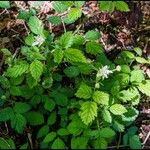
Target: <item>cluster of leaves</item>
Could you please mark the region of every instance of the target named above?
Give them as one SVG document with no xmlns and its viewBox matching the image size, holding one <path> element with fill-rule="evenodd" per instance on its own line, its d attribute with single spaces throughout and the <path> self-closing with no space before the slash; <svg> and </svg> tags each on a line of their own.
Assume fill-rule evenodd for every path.
<svg viewBox="0 0 150 150">
<path fill-rule="evenodd" d="M 123 133 L 122 143 L 126 146 L 137 149 L 141 148 L 140 138 L 136 135 L 137 128 L 132 125 L 139 113 L 136 107 L 139 103 L 142 93 L 150 97 L 150 80 L 147 80 L 143 71 L 135 64 L 139 63 L 146 64 L 150 64 L 150 60 L 141 57 L 142 53 L 141 48 L 135 48 L 131 51 L 123 50 L 113 62 L 108 59 L 104 52 L 103 47 L 98 41 L 101 36 L 99 32 L 93 29 L 87 32 L 83 35 L 78 34 L 72 31 L 66 32 L 59 37 L 55 37 L 55 35 L 44 29 L 42 21 L 32 14 L 26 20 L 28 27 L 31 31 L 24 40 L 24 44 L 20 49 L 17 56 L 11 50 L 5 49 L 0 50 L 3 54 L 5 59 L 5 67 L 3 73 L 0 77 L 0 124 L 7 122 L 12 129 L 19 134 L 23 134 L 27 130 L 29 126 L 34 129 L 35 138 L 39 141 L 39 148 L 66 149 L 66 148 L 79 149 L 93 148 L 104 149 L 116 139 L 118 132 Z M 0 148 L 5 149 L 10 149 L 15 148 L 15 142 L 10 139 L 0 138 Z M 57 1 L 53 4 L 56 11 L 66 11 L 66 5 L 73 5 L 69 2 L 59 2 Z M 109 66 L 112 73 L 108 77 L 103 79 L 98 73 L 103 66 Z M 81 12 L 77 13 L 78 17 L 73 15 L 77 8 L 70 9 L 72 15 L 66 16 L 66 21 L 70 23 L 81 16 Z M 81 7 L 84 2 L 74 2 L 77 7 Z M 20 148 L 28 148 L 28 142 L 20 146 Z M 114 2 L 117 9 L 120 2 Z M 119 64 L 120 70 L 115 69 Z M 3 5 L 8 5 L 4 2 Z M 71 22 L 69 18 L 73 19 Z M 54 20 L 49 18 L 50 21 Z"/>
</svg>

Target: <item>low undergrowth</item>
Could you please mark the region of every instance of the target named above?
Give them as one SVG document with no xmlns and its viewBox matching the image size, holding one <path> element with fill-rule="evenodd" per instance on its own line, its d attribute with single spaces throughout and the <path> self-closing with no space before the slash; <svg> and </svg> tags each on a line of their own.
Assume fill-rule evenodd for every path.
<svg viewBox="0 0 150 150">
<path fill-rule="evenodd" d="M 138 116 L 139 112 L 137 107 L 143 95 L 150 96 L 150 81 L 141 69 L 139 64 L 149 65 L 150 61 L 142 57 L 142 50 L 137 47 L 130 50 L 123 49 L 114 60 L 108 58 L 103 47 L 99 41 L 101 35 L 100 32 L 94 29 L 81 34 L 78 29 L 74 31 L 65 31 L 62 35 L 58 37 L 44 28 L 42 21 L 34 14 L 31 14 L 25 19 L 30 32 L 24 39 L 24 44 L 15 53 L 10 49 L 4 48 L 0 50 L 3 55 L 4 60 L 3 71 L 0 77 L 0 126 L 6 126 L 18 135 L 28 136 L 29 141 L 24 139 L 23 143 L 15 144 L 16 137 L 4 136 L 0 137 L 0 148 L 5 149 L 11 149 L 16 147 L 21 148 L 34 148 L 36 144 L 38 148 L 63 149 L 85 149 L 90 148 L 103 149 L 111 147 L 118 148 L 122 146 L 133 149 L 141 149 L 142 146 L 137 132 L 138 128 L 135 125 L 135 120 Z M 65 23 L 72 23 L 81 16 L 81 7 L 83 2 L 77 3 L 70 11 L 69 15 L 65 17 Z M 127 4 L 123 2 L 115 2 L 114 6 L 123 10 L 129 11 Z M 61 5 L 64 6 L 62 12 L 71 6 L 71 2 L 67 2 Z M 49 19 L 55 24 L 61 21 L 59 17 Z M 56 6 L 62 3 L 55 3 L 55 11 L 60 11 L 60 8 Z M 102 6 L 106 12 L 108 10 L 104 1 Z M 2 8 L 2 1 L 0 5 Z"/>
</svg>

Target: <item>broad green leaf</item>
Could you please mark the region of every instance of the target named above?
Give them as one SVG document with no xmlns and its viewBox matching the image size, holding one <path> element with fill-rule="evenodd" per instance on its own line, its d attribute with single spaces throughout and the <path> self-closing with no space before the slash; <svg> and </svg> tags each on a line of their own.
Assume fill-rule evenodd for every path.
<svg viewBox="0 0 150 150">
<path fill-rule="evenodd" d="M 62 22 L 61 17 L 57 16 L 49 16 L 48 19 L 49 22 L 55 25 L 59 25 L 63 23 Z"/>
<path fill-rule="evenodd" d="M 73 44 L 74 45 L 76 46 L 83 45 L 85 41 L 84 37 L 81 35 L 74 35 Z"/>
<path fill-rule="evenodd" d="M 121 124 L 120 122 L 116 121 L 113 122 L 113 127 L 116 131 L 120 132 L 124 132 L 125 128 L 125 127 L 123 123 Z"/>
<path fill-rule="evenodd" d="M 71 47 L 73 43 L 73 36 L 72 32 L 67 32 L 63 34 L 60 38 L 58 42 L 59 46 L 59 47 L 63 49 L 63 48 L 66 49 Z"/>
<path fill-rule="evenodd" d="M 93 41 L 90 41 L 86 43 L 86 52 L 92 54 L 97 55 L 98 53 L 102 53 L 103 51 L 103 49 L 101 45 Z"/>
<path fill-rule="evenodd" d="M 141 48 L 137 47 L 136 46 L 133 50 L 139 55 L 137 56 L 142 56 L 142 52 Z"/>
<path fill-rule="evenodd" d="M 15 142 L 13 139 L 9 138 L 8 140 L 7 138 L 7 141 L 9 144 L 11 148 L 12 149 L 16 149 Z"/>
<path fill-rule="evenodd" d="M 0 51 L 6 56 L 12 56 L 12 53 L 8 50 L 9 49 L 4 48 L 0 49 Z"/>
<path fill-rule="evenodd" d="M 91 30 L 87 32 L 86 31 L 85 38 L 88 40 L 98 40 L 100 37 L 100 33 L 97 31 Z"/>
<path fill-rule="evenodd" d="M 74 1 L 74 4 L 75 6 L 80 8 L 81 7 L 84 5 L 85 1 Z"/>
<path fill-rule="evenodd" d="M 10 81 L 11 85 L 19 85 L 23 82 L 24 78 L 24 76 L 19 76 L 15 78 L 10 78 Z"/>
<path fill-rule="evenodd" d="M 100 6 L 99 4 L 100 11 L 102 11 L 106 12 L 104 11 L 109 12 L 113 12 L 114 11 L 114 7 L 115 7 L 113 2 L 111 1 L 100 1 Z"/>
<path fill-rule="evenodd" d="M 145 79 L 144 74 L 142 70 L 133 70 L 132 72 L 131 70 L 131 74 L 130 81 L 133 83 L 139 83 L 143 81 Z"/>
<path fill-rule="evenodd" d="M 66 59 L 72 62 L 77 62 L 86 63 L 87 62 L 85 57 L 81 51 L 77 49 L 70 48 L 66 50 L 65 49 L 64 54 Z"/>
<path fill-rule="evenodd" d="M 55 11 L 59 12 L 57 13 L 63 13 L 66 9 L 67 11 L 68 6 L 59 1 L 54 1 L 53 0 L 52 5 Z"/>
<path fill-rule="evenodd" d="M 28 70 L 29 66 L 27 63 L 23 63 L 23 62 L 17 65 L 12 66 L 14 67 L 9 67 L 6 74 L 7 76 L 16 78 L 16 77 L 20 76 Z"/>
<path fill-rule="evenodd" d="M 100 137 L 105 138 L 110 138 L 114 136 L 115 136 L 115 134 L 114 130 L 110 129 L 112 128 L 107 127 L 106 128 L 102 128 L 99 132 Z"/>
<path fill-rule="evenodd" d="M 42 35 L 43 31 L 43 25 L 41 20 L 40 20 L 35 16 L 31 16 L 29 19 L 28 25 L 30 29 L 33 33 L 38 35 Z"/>
<path fill-rule="evenodd" d="M 43 65 L 40 61 L 37 60 L 33 61 L 30 65 L 30 70 L 32 77 L 36 80 L 38 80 L 42 74 L 43 70 Z"/>
<path fill-rule="evenodd" d="M 68 67 L 64 69 L 64 74 L 65 72 L 66 76 L 71 77 L 75 77 L 79 75 L 79 73 L 80 73 L 78 68 L 74 66 L 69 66 L 71 67 Z"/>
<path fill-rule="evenodd" d="M 44 143 L 48 143 L 54 140 L 56 136 L 56 133 L 54 132 L 49 132 L 51 133 L 47 134 L 43 141 Z"/>
<path fill-rule="evenodd" d="M 87 85 L 86 84 L 82 82 L 79 88 L 76 93 L 75 92 L 76 97 L 87 99 L 89 99 L 92 95 L 92 88 Z"/>
<path fill-rule="evenodd" d="M 135 58 L 138 63 L 145 64 L 150 64 L 149 61 L 144 58 L 140 57 L 137 57 Z"/>
<path fill-rule="evenodd" d="M 12 116 L 13 118 L 14 112 L 13 114 L 13 109 L 9 107 L 7 107 L 5 108 L 0 110 L 0 122 L 8 121 Z"/>
<path fill-rule="evenodd" d="M 99 91 L 95 91 L 93 95 L 93 98 L 96 103 L 104 105 L 108 105 L 109 103 L 109 94 L 105 92 Z"/>
<path fill-rule="evenodd" d="M 102 112 L 103 119 L 107 122 L 110 123 L 112 122 L 112 117 L 110 113 L 107 109 L 104 109 Z"/>
<path fill-rule="evenodd" d="M 11 127 L 15 129 L 18 133 L 22 134 L 24 129 L 26 125 L 26 121 L 25 117 L 20 114 L 15 114 L 15 116 L 11 118 Z"/>
<path fill-rule="evenodd" d="M 40 138 L 47 135 L 49 131 L 49 126 L 47 125 L 43 125 L 45 126 L 42 126 L 39 130 L 37 134 L 37 138 Z"/>
<path fill-rule="evenodd" d="M 52 143 L 51 149 L 65 149 L 65 144 L 62 139 L 58 138 Z"/>
<path fill-rule="evenodd" d="M 82 13 L 82 10 L 79 8 L 71 8 L 68 13 L 68 15 L 64 18 L 64 22 L 67 24 L 74 23 L 77 19 L 81 17 Z"/>
<path fill-rule="evenodd" d="M 80 113 L 79 111 L 79 115 L 84 123 L 87 125 L 92 122 L 95 118 L 96 116 L 97 118 L 97 110 L 98 108 L 96 103 L 94 102 L 88 101 L 83 103 L 82 102 Z"/>
<path fill-rule="evenodd" d="M 16 113 L 24 113 L 30 110 L 30 108 L 31 108 L 29 104 L 21 102 L 16 102 L 14 107 L 13 108 Z"/>
<path fill-rule="evenodd" d="M 60 128 L 57 132 L 57 134 L 61 136 L 65 136 L 70 134 L 68 130 L 64 128 Z"/>
<path fill-rule="evenodd" d="M 110 111 L 115 115 L 121 115 L 127 112 L 126 108 L 122 105 L 120 104 L 115 104 L 110 107 Z"/>
<path fill-rule="evenodd" d="M 65 52 L 61 51 L 63 50 L 58 49 L 54 50 L 54 54 L 53 52 L 54 58 L 54 62 L 58 63 L 58 64 L 62 62 L 63 57 L 63 53 Z"/>
<path fill-rule="evenodd" d="M 16 96 L 22 96 L 23 92 L 22 93 L 22 88 L 19 86 L 12 86 L 11 85 L 10 90 L 11 95 Z"/>
<path fill-rule="evenodd" d="M 8 143 L 8 141 L 1 137 L 0 138 L 0 149 L 12 149 L 11 145 Z"/>
<path fill-rule="evenodd" d="M 25 113 L 25 116 L 29 124 L 33 126 L 40 125 L 44 123 L 44 116 L 40 113 L 35 111 L 32 111 Z"/>
<path fill-rule="evenodd" d="M 131 71 L 129 66 L 127 65 L 121 65 L 121 72 L 126 73 L 130 73 L 130 71 Z"/>
<path fill-rule="evenodd" d="M 52 112 L 48 118 L 47 123 L 49 125 L 53 125 L 56 121 L 56 116 L 57 118 L 56 113 L 56 111 L 55 111 L 53 112 Z"/>
<path fill-rule="evenodd" d="M 140 139 L 138 135 L 134 135 L 130 137 L 129 138 L 129 145 L 131 149 L 142 149 L 142 145 Z"/>
<path fill-rule="evenodd" d="M 150 96 L 150 80 L 145 80 L 145 81 L 139 84 L 138 87 L 138 88 L 142 93 L 148 95 L 146 96 Z"/>
<path fill-rule="evenodd" d="M 86 137 L 73 137 L 71 140 L 71 149 L 87 149 L 88 138 Z"/>
<path fill-rule="evenodd" d="M 44 107 L 46 110 L 51 111 L 55 108 L 55 102 L 53 100 L 49 99 L 48 98 L 45 102 Z"/>
<path fill-rule="evenodd" d="M 94 143 L 94 148 L 97 149 L 107 149 L 108 142 L 103 138 L 97 138 L 95 142 Z"/>
<path fill-rule="evenodd" d="M 115 1 L 115 6 L 117 10 L 126 12 L 130 11 L 127 3 L 123 1 Z"/>
<path fill-rule="evenodd" d="M 10 8 L 10 2 L 8 1 L 0 1 L 0 8 Z"/>
<path fill-rule="evenodd" d="M 35 40 L 34 35 L 33 34 L 29 34 L 25 39 L 25 43 L 30 46 L 32 46 Z"/>
</svg>

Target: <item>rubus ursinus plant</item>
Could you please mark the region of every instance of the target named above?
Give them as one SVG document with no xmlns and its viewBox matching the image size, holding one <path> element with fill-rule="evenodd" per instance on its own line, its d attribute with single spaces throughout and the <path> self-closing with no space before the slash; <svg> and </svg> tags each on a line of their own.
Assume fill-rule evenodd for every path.
<svg viewBox="0 0 150 150">
<path fill-rule="evenodd" d="M 38 142 L 38 148 L 61 149 L 85 149 L 89 148 L 102 149 L 106 149 L 112 143 L 116 143 L 119 137 L 118 149 L 120 144 L 135 149 L 141 148 L 140 140 L 137 134 L 137 127 L 133 124 L 139 113 L 137 107 L 140 101 L 142 94 L 150 96 L 150 82 L 144 73 L 140 68 L 138 64 L 150 64 L 150 61 L 141 57 L 142 53 L 141 49 L 135 48 L 129 51 L 127 50 L 122 51 L 113 61 L 108 59 L 102 46 L 99 42 L 100 33 L 94 29 L 87 32 L 83 35 L 77 32 L 68 31 L 58 37 L 44 29 L 43 22 L 33 15 L 27 20 L 27 24 L 31 32 L 25 37 L 23 46 L 14 53 L 9 49 L 4 48 L 0 50 L 5 58 L 3 72 L 0 76 L 0 125 L 6 124 L 18 134 L 22 134 L 27 133 L 29 128 L 33 129 L 31 133 Z M 16 142 L 9 138 L 0 137 L 0 148 L 14 149 Z M 29 148 L 30 142 L 25 141 L 19 148 Z"/>
</svg>

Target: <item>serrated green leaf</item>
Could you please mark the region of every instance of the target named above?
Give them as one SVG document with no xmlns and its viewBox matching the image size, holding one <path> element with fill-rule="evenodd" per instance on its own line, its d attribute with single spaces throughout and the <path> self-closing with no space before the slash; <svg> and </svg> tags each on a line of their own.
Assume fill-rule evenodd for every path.
<svg viewBox="0 0 150 150">
<path fill-rule="evenodd" d="M 91 30 L 87 32 L 86 31 L 85 38 L 88 40 L 98 40 L 100 37 L 100 33 L 97 31 Z"/>
<path fill-rule="evenodd" d="M 75 77 L 79 75 L 79 73 L 80 73 L 78 68 L 74 66 L 69 66 L 71 67 L 68 67 L 64 69 L 64 74 L 65 72 L 66 76 L 71 77 Z"/>
<path fill-rule="evenodd" d="M 130 137 L 129 138 L 129 145 L 131 149 L 142 149 L 142 147 L 139 136 L 138 135 L 134 135 Z"/>
<path fill-rule="evenodd" d="M 53 100 L 49 99 L 48 98 L 45 102 L 44 107 L 46 110 L 51 111 L 55 108 L 55 102 Z"/>
<path fill-rule="evenodd" d="M 40 61 L 37 60 L 33 61 L 30 65 L 30 70 L 32 77 L 36 80 L 38 80 L 42 74 L 43 70 L 43 65 Z"/>
<path fill-rule="evenodd" d="M 32 111 L 25 113 L 25 116 L 29 124 L 33 126 L 40 125 L 44 123 L 44 118 L 42 114 L 38 112 Z"/>
<path fill-rule="evenodd" d="M 63 48 L 66 49 L 72 46 L 73 42 L 73 36 L 72 32 L 67 32 L 63 34 L 60 38 L 58 42 L 60 48 L 61 46 L 62 50 Z"/>
<path fill-rule="evenodd" d="M 79 115 L 84 123 L 87 125 L 92 122 L 95 118 L 96 116 L 97 118 L 97 110 L 98 108 L 96 103 L 94 102 L 88 101 L 83 103 L 82 102 L 80 113 L 79 111 Z"/>
<path fill-rule="evenodd" d="M 56 111 L 55 111 L 53 112 L 52 112 L 48 118 L 47 123 L 49 125 L 53 125 L 56 121 L 56 116 L 57 118 L 56 113 Z"/>
<path fill-rule="evenodd" d="M 11 85 L 10 90 L 11 95 L 16 96 L 22 96 L 23 92 L 22 93 L 22 88 L 19 86 L 12 86 Z"/>
<path fill-rule="evenodd" d="M 9 107 L 7 107 L 5 108 L 0 110 L 0 122 L 8 121 L 14 114 L 13 111 L 13 109 Z"/>
<path fill-rule="evenodd" d="M 103 50 L 102 46 L 97 43 L 93 41 L 89 41 L 91 42 L 87 42 L 86 45 L 86 52 L 92 54 L 96 55 L 96 54 L 104 52 L 103 51 Z"/>
<path fill-rule="evenodd" d="M 63 142 L 64 141 L 59 138 L 57 138 L 52 144 L 51 149 L 65 149 L 65 143 Z"/>
<path fill-rule="evenodd" d="M 73 23 L 78 19 L 81 17 L 82 13 L 82 12 L 81 8 L 71 8 L 69 12 L 68 11 L 68 15 L 64 18 L 64 22 L 67 24 L 69 24 Z"/>
<path fill-rule="evenodd" d="M 114 7 L 115 7 L 113 2 L 111 1 L 100 1 L 100 6 L 99 4 L 100 11 L 102 11 L 106 12 L 104 11 L 109 12 L 113 12 L 114 11 Z"/>
<path fill-rule="evenodd" d="M 110 111 L 115 115 L 121 115 L 127 112 L 126 108 L 122 105 L 120 104 L 115 104 L 110 107 Z"/>
<path fill-rule="evenodd" d="M 73 137 L 71 140 L 71 149 L 87 149 L 88 138 L 86 137 Z"/>
<path fill-rule="evenodd" d="M 14 107 L 13 108 L 16 113 L 24 113 L 30 110 L 30 108 L 31 108 L 29 104 L 21 102 L 16 102 Z"/>
<path fill-rule="evenodd" d="M 11 118 L 11 127 L 15 129 L 18 133 L 22 134 L 24 129 L 26 125 L 26 121 L 25 117 L 20 114 L 15 114 L 14 117 Z"/>
<path fill-rule="evenodd" d="M 108 105 L 109 103 L 109 94 L 105 92 L 99 91 L 95 91 L 93 95 L 93 98 L 96 103 L 104 105 Z"/>
<path fill-rule="evenodd" d="M 92 91 L 91 87 L 90 87 L 84 83 L 82 82 L 79 88 L 75 94 L 76 96 L 80 98 L 89 99 L 92 95 Z"/>
<path fill-rule="evenodd" d="M 94 148 L 97 149 L 107 149 L 108 142 L 103 138 L 97 138 L 95 142 L 94 143 Z"/>
<path fill-rule="evenodd" d="M 112 117 L 110 113 L 107 109 L 104 109 L 102 112 L 103 119 L 107 122 L 110 123 L 112 122 Z"/>
<path fill-rule="evenodd" d="M 43 21 L 39 20 L 36 16 L 32 16 L 29 18 L 28 25 L 30 29 L 34 34 L 41 35 L 43 34 L 43 28 L 44 30 L 42 22 Z"/>
<path fill-rule="evenodd" d="M 86 63 L 86 59 L 82 52 L 81 51 L 77 49 L 70 48 L 64 51 L 65 58 L 72 62 L 77 62 Z"/>
<path fill-rule="evenodd" d="M 62 22 L 61 17 L 57 16 L 49 16 L 48 19 L 49 22 L 55 25 L 59 25 L 63 23 Z"/>
<path fill-rule="evenodd" d="M 142 70 L 135 70 L 131 71 L 131 73 L 130 82 L 135 83 L 140 83 L 145 79 L 144 74 Z"/>
<path fill-rule="evenodd" d="M 115 136 L 115 134 L 114 130 L 110 129 L 112 128 L 107 127 L 106 128 L 102 128 L 99 132 L 99 136 L 103 138 L 110 138 L 114 136 Z"/>
<path fill-rule="evenodd" d="M 130 11 L 130 10 L 127 3 L 123 1 L 116 1 L 115 4 L 115 6 L 117 10 L 126 12 Z"/>
<path fill-rule="evenodd" d="M 68 130 L 64 128 L 60 128 L 57 132 L 57 134 L 61 136 L 65 136 L 70 134 Z"/>
<path fill-rule="evenodd" d="M 150 96 L 150 80 L 146 80 L 142 83 L 139 83 L 138 88 L 142 93 L 148 95 L 146 96 Z"/>
<path fill-rule="evenodd" d="M 8 1 L 0 1 L 0 8 L 10 8 L 10 2 Z"/>
<path fill-rule="evenodd" d="M 16 78 L 16 77 L 20 76 L 28 70 L 29 66 L 27 63 L 21 62 L 23 63 L 21 63 L 17 65 L 15 65 L 12 67 L 11 68 L 9 67 L 6 74 L 7 76 Z"/>
<path fill-rule="evenodd" d="M 49 126 L 47 125 L 45 125 L 39 129 L 37 136 L 37 138 L 40 138 L 47 135 L 49 131 Z"/>
<path fill-rule="evenodd" d="M 29 34 L 25 39 L 25 43 L 30 46 L 32 46 L 33 42 L 34 44 L 35 39 L 33 34 Z"/>
<path fill-rule="evenodd" d="M 56 136 L 56 133 L 54 132 L 49 132 L 51 133 L 47 134 L 43 141 L 44 143 L 48 143 L 54 140 Z"/>
<path fill-rule="evenodd" d="M 59 13 L 63 13 L 66 9 L 67 11 L 68 6 L 59 1 L 54 1 L 53 0 L 52 5 L 56 12 L 57 11 Z"/>
<path fill-rule="evenodd" d="M 62 62 L 64 52 L 62 50 L 58 49 L 56 49 L 53 54 L 54 54 L 54 62 L 59 63 L 57 64 L 61 63 L 61 60 Z"/>
</svg>

